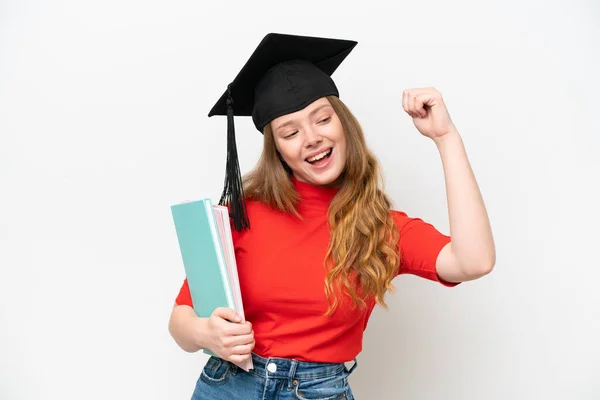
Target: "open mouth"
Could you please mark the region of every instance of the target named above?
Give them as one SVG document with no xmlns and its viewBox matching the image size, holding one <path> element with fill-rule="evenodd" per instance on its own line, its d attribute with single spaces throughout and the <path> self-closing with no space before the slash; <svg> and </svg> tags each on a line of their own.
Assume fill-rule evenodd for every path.
<svg viewBox="0 0 600 400">
<path fill-rule="evenodd" d="M 331 156 L 333 148 L 329 148 L 329 149 L 315 156 L 306 159 L 307 162 L 313 165 L 323 163 Z"/>
</svg>

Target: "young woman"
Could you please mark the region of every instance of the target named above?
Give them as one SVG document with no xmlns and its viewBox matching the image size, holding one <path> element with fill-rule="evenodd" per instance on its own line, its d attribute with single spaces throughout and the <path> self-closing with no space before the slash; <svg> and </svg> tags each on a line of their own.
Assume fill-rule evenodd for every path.
<svg viewBox="0 0 600 400">
<path fill-rule="evenodd" d="M 193 310 L 188 284 L 184 280 L 171 315 L 169 330 L 181 348 L 191 353 L 206 348 L 217 354 L 209 359 L 196 384 L 192 399 L 353 399 L 348 377 L 357 364 L 355 359 L 361 350 L 363 333 L 375 304 L 386 307 L 384 295 L 393 288 L 392 279 L 401 274 L 413 274 L 449 287 L 489 274 L 495 264 L 495 250 L 488 217 L 459 134 L 450 117 L 440 93 L 432 88 L 404 90 L 401 104 L 421 134 L 432 139 L 441 154 L 446 183 L 451 236 L 444 235 L 429 223 L 391 208 L 391 201 L 380 188 L 381 178 L 378 162 L 367 146 L 359 123 L 342 101 L 330 76 L 357 42 L 299 36 L 271 34 L 266 37 L 209 115 L 228 115 L 229 137 L 227 180 L 224 198 L 231 211 L 237 264 L 247 322 L 243 324 L 233 310 L 218 307 L 209 318 L 199 318 Z M 256 128 L 264 134 L 264 149 L 256 168 L 244 178 L 242 190 L 233 135 L 233 115 L 252 115 Z M 247 372 L 236 366 L 251 357 L 254 368 Z M 352 368 L 346 368 L 346 362 L 354 360 Z"/>
</svg>

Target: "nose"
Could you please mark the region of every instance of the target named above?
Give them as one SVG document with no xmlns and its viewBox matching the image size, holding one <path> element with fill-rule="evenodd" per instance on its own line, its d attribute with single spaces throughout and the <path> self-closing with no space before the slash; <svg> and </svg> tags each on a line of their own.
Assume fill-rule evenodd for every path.
<svg viewBox="0 0 600 400">
<path fill-rule="evenodd" d="M 321 135 L 320 135 L 312 129 L 308 128 L 305 132 L 305 146 L 308 147 L 313 147 L 318 144 L 321 143 L 322 139 Z"/>
</svg>

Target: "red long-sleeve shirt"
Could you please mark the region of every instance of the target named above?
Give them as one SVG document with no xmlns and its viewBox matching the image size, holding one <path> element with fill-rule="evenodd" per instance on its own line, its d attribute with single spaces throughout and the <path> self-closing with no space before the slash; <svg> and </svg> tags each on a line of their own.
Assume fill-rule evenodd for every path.
<svg viewBox="0 0 600 400">
<path fill-rule="evenodd" d="M 291 178 L 302 199 L 298 208 L 303 220 L 281 213 L 255 201 L 249 201 L 247 205 L 248 215 L 251 221 L 251 229 L 240 232 L 232 229 L 233 240 L 246 319 L 252 323 L 255 340 L 254 352 L 264 357 L 282 357 L 314 362 L 343 362 L 351 360 L 362 350 L 362 337 L 375 303 L 371 300 L 365 309 L 352 309 L 350 301 L 343 301 L 333 315 L 327 318 L 322 316 L 328 306 L 324 291 L 325 270 L 323 263 L 330 237 L 327 219 L 328 206 L 338 189 L 314 186 Z M 410 218 L 403 212 L 391 211 L 400 232 L 399 244 L 402 258 L 399 274 L 413 274 L 449 286 L 457 285 L 440 280 L 436 272 L 436 260 L 441 248 L 450 241 L 450 237 L 442 234 L 431 225 L 418 218 Z M 176 300 L 176 304 L 193 306 L 188 285 L 185 279 Z"/>
</svg>

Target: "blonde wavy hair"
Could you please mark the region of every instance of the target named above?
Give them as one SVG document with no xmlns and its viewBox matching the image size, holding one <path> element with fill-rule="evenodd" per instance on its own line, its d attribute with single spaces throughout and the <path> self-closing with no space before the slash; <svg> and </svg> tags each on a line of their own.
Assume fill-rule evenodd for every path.
<svg viewBox="0 0 600 400">
<path fill-rule="evenodd" d="M 331 315 L 340 303 L 340 295 L 344 293 L 351 299 L 354 306 L 366 307 L 369 297 L 386 309 L 385 292 L 396 290 L 391 281 L 396 275 L 400 261 L 400 253 L 397 245 L 399 233 L 390 213 L 391 202 L 382 189 L 383 179 L 377 159 L 367 147 L 361 126 L 349 109 L 337 96 L 326 96 L 343 126 L 346 139 L 347 157 L 341 187 L 333 199 L 328 212 L 328 222 L 330 226 L 330 240 L 324 263 L 329 267 L 325 278 L 325 292 L 329 305 L 325 316 Z M 297 211 L 298 195 L 290 179 L 292 172 L 278 154 L 270 123 L 264 128 L 264 147 L 256 167 L 244 177 L 244 192 L 247 199 L 257 200 L 283 212 L 291 213 L 301 218 Z"/>
</svg>

